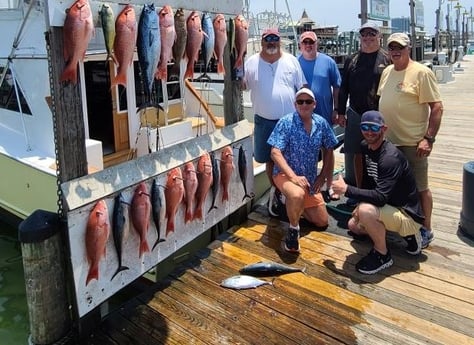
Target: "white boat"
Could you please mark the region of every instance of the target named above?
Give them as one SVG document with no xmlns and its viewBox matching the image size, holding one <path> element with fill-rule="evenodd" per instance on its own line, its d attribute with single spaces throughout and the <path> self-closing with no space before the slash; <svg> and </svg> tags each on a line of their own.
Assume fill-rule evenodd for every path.
<svg viewBox="0 0 474 345">
<path fill-rule="evenodd" d="M 50 105 L 51 93 L 47 46 L 44 41 L 48 25 L 63 26 L 65 11 L 73 2 L 38 0 L 0 0 L 0 31 L 3 37 L 0 47 L 0 163 L 2 174 L 0 181 L 0 207 L 23 219 L 37 209 L 54 211 L 58 208 L 54 122 Z M 210 117 L 201 108 L 199 102 L 182 80 L 172 81 L 159 81 L 155 83 L 160 104 L 165 110 L 149 107 L 143 109 L 142 92 L 137 57 L 128 72 L 127 88 L 110 86 L 110 79 L 117 72 L 113 63 L 106 64 L 106 54 L 103 33 L 97 18 L 98 11 L 103 2 L 90 1 L 94 17 L 95 35 L 90 42 L 84 61 L 79 63 L 80 88 L 85 132 L 85 142 L 89 171 L 95 171 L 195 137 L 198 134 L 210 133 L 224 121 Z M 156 8 L 169 4 L 174 8 L 183 7 L 187 13 L 195 6 L 210 11 L 217 6 L 217 0 L 203 3 L 176 0 L 171 2 L 155 1 Z M 226 13 L 239 13 L 242 7 L 241 3 L 236 2 L 219 8 Z M 119 1 L 106 2 L 111 5 L 116 15 L 120 12 Z M 138 14 L 145 1 L 134 1 Z"/>
</svg>

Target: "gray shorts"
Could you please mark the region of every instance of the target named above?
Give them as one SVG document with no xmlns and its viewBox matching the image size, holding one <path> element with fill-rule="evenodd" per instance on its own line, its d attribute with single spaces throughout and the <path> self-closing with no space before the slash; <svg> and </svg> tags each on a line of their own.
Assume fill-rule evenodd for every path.
<svg viewBox="0 0 474 345">
<path fill-rule="evenodd" d="M 271 153 L 271 146 L 267 142 L 267 141 L 273 130 L 278 120 L 269 120 L 255 114 L 254 119 L 254 157 L 257 162 L 262 163 L 270 162 L 271 160 L 270 151 Z"/>
<path fill-rule="evenodd" d="M 347 119 L 346 124 L 344 138 L 344 153 L 355 154 L 361 152 L 360 144 L 363 139 L 363 137 L 360 129 L 360 125 L 361 115 L 354 111 L 352 108 L 348 107 L 346 114 Z"/>
</svg>

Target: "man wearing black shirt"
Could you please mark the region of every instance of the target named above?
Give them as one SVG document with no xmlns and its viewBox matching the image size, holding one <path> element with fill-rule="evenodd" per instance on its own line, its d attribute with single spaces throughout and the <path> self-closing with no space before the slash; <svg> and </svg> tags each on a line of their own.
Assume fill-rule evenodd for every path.
<svg viewBox="0 0 474 345">
<path fill-rule="evenodd" d="M 362 176 L 362 157 L 360 151 L 360 144 L 362 137 L 359 127 L 361 114 L 369 110 L 378 110 L 378 100 L 377 91 L 380 79 L 380 75 L 385 67 L 390 64 L 390 59 L 386 51 L 381 48 L 381 34 L 377 25 L 373 23 L 367 22 L 359 29 L 361 46 L 359 51 L 345 61 L 344 68 L 342 75 L 342 83 L 339 91 L 338 102 L 338 115 L 337 120 L 339 124 L 345 128 L 344 148 L 346 172 L 346 178 L 349 183 L 359 186 Z M 349 99 L 349 107 L 346 106 Z"/>
<path fill-rule="evenodd" d="M 358 271 L 365 274 L 373 274 L 392 265 L 393 261 L 386 244 L 386 230 L 398 232 L 407 242 L 406 252 L 414 256 L 421 252 L 421 239 L 420 228 L 424 219 L 413 173 L 404 155 L 391 143 L 385 139 L 384 134 L 387 129 L 384 119 L 381 113 L 377 111 L 366 111 L 361 118 L 360 129 L 364 139 L 361 144 L 361 151 L 365 161 L 365 168 L 363 173 L 362 188 L 349 185 L 340 177 L 332 182 L 334 191 L 359 201 L 359 204 L 348 223 L 348 229 L 357 235 L 367 235 L 372 239 L 374 246 L 367 256 L 360 260 L 355 266 Z"/>
</svg>

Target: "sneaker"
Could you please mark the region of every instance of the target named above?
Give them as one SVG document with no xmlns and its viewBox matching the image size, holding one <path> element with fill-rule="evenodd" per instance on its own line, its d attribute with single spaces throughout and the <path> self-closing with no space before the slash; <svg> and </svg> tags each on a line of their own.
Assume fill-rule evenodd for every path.
<svg viewBox="0 0 474 345">
<path fill-rule="evenodd" d="M 373 248 L 372 248 L 368 255 L 361 259 L 355 266 L 358 272 L 365 274 L 374 274 L 380 271 L 389 267 L 393 264 L 393 261 L 389 250 L 387 254 L 383 255 L 378 252 Z"/>
<path fill-rule="evenodd" d="M 296 229 L 292 227 L 289 227 L 285 240 L 285 245 L 284 247 L 286 251 L 296 253 L 294 252 L 299 252 L 300 249 L 299 244 L 299 229 Z"/>
<path fill-rule="evenodd" d="M 268 210 L 269 214 L 274 217 L 278 217 L 279 216 L 278 207 L 278 195 L 280 192 L 273 186 L 272 186 L 269 191 Z"/>
<path fill-rule="evenodd" d="M 434 240 L 434 235 L 433 231 L 429 230 L 422 226 L 420 229 L 422 240 L 421 248 L 424 249 L 428 247 L 430 243 Z"/>
<path fill-rule="evenodd" d="M 422 248 L 422 239 L 421 232 L 417 230 L 416 234 L 412 235 L 406 236 L 404 238 L 407 243 L 406 252 L 411 255 L 417 255 L 421 252 Z"/>
</svg>

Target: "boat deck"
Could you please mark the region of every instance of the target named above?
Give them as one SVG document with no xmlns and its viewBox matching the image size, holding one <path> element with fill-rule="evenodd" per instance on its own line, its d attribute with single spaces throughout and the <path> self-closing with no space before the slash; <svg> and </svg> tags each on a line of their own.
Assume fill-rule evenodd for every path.
<svg viewBox="0 0 474 345">
<path fill-rule="evenodd" d="M 353 266 L 371 247 L 370 242 L 358 242 L 349 237 L 345 228 L 347 214 L 332 211 L 330 228 L 322 233 L 306 227 L 300 242 L 302 247 L 300 256 L 288 254 L 281 249 L 286 223 L 269 217 L 264 207 L 259 204 L 250 214 L 246 223 L 229 230 L 161 282 L 142 287 L 145 291 L 108 316 L 82 344 L 375 344 L 474 344 L 474 242 L 458 230 L 463 191 L 463 165 L 474 158 L 473 139 L 474 135 L 473 98 L 474 57 L 468 55 L 461 64 L 465 72 L 455 74 L 455 82 L 440 85 L 445 109 L 443 121 L 430 162 L 430 183 L 434 198 L 433 222 L 436 240 L 416 258 L 404 253 L 404 241 L 393 234 L 387 237 L 394 260 L 393 267 L 372 276 L 358 274 Z M 266 285 L 254 289 L 235 291 L 219 286 L 222 280 L 237 273 L 241 266 L 262 260 L 271 260 L 306 269 L 306 273 L 293 273 L 276 277 L 272 286 Z"/>
</svg>

